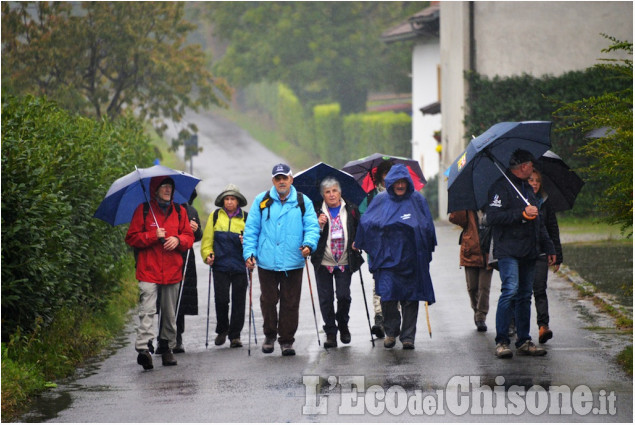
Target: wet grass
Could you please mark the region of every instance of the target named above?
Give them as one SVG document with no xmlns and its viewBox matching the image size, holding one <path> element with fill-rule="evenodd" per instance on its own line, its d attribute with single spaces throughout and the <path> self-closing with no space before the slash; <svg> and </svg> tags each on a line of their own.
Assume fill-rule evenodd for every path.
<svg viewBox="0 0 635 425">
<path fill-rule="evenodd" d="M 631 345 L 623 350 L 618 356 L 617 359 L 618 363 L 622 366 L 627 373 L 632 376 L 633 372 L 633 346 Z"/>
<path fill-rule="evenodd" d="M 604 292 L 615 296 L 620 303 L 625 306 L 633 306 L 633 249 L 632 240 L 620 240 L 572 243 L 563 245 L 563 254 L 565 264 L 578 273 L 583 278 L 594 285 L 599 292 Z"/>
</svg>

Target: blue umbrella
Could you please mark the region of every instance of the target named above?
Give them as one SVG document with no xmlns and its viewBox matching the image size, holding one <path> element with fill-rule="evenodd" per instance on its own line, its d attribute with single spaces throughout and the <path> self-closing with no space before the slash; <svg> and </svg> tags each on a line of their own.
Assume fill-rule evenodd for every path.
<svg viewBox="0 0 635 425">
<path fill-rule="evenodd" d="M 486 203 L 490 186 L 502 175 L 504 175 L 513 153 L 518 149 L 523 149 L 531 153 L 537 159 L 551 147 L 550 135 L 551 127 L 551 122 L 545 121 L 525 121 L 523 122 L 503 122 L 496 124 L 479 136 L 470 141 L 467 147 L 450 166 L 448 181 L 448 213 L 460 210 L 474 210 L 481 209 Z"/>
<path fill-rule="evenodd" d="M 114 226 L 130 222 L 135 210 L 141 203 L 149 201 L 151 197 L 149 186 L 151 178 L 159 176 L 170 176 L 176 184 L 172 200 L 176 203 L 187 203 L 200 179 L 182 171 L 178 171 L 161 165 L 156 165 L 149 168 L 140 168 L 118 179 L 113 183 L 95 213 L 93 217 L 100 219 Z"/>
<path fill-rule="evenodd" d="M 342 196 L 344 199 L 358 205 L 364 200 L 367 195 L 353 176 L 347 172 L 339 170 L 327 164 L 320 162 L 307 169 L 300 172 L 294 177 L 293 184 L 297 190 L 307 195 L 314 204 L 321 204 L 323 199 L 320 190 L 320 184 L 323 179 L 330 176 L 338 180 L 341 188 Z"/>
</svg>

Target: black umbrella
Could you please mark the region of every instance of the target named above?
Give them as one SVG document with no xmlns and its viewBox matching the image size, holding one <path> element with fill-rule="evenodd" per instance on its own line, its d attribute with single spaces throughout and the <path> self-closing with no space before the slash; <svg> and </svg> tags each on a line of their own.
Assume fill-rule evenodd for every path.
<svg viewBox="0 0 635 425">
<path fill-rule="evenodd" d="M 367 195 L 352 175 L 347 172 L 339 170 L 327 164 L 320 162 L 294 176 L 293 185 L 296 189 L 309 197 L 314 204 L 321 204 L 323 199 L 320 190 L 320 184 L 325 177 L 332 177 L 337 179 L 340 185 L 342 197 L 358 206 L 365 198 Z"/>
<path fill-rule="evenodd" d="M 489 188 L 501 175 L 506 176 L 505 171 L 514 152 L 519 149 L 528 150 L 536 159 L 549 149 L 551 145 L 550 136 L 551 122 L 541 121 L 526 121 L 524 122 L 503 122 L 496 124 L 479 136 L 470 141 L 466 148 L 450 166 L 448 176 L 448 213 L 460 210 L 477 210 L 482 208 L 487 202 Z M 524 200 L 523 195 L 519 194 Z"/>
<path fill-rule="evenodd" d="M 550 204 L 555 211 L 564 211 L 573 208 L 574 202 L 578 194 L 585 183 L 561 158 L 552 151 L 549 150 L 534 162 L 535 168 L 542 174 L 542 188 L 548 195 Z"/>
<path fill-rule="evenodd" d="M 400 163 L 406 165 L 413 182 L 416 191 L 422 189 L 427 182 L 425 178 L 418 162 L 413 159 L 379 153 L 375 153 L 371 155 L 360 159 L 349 161 L 341 169 L 354 176 L 367 194 L 374 189 L 375 185 L 372 177 L 377 168 L 383 161 L 388 160 L 395 164 Z"/>
</svg>

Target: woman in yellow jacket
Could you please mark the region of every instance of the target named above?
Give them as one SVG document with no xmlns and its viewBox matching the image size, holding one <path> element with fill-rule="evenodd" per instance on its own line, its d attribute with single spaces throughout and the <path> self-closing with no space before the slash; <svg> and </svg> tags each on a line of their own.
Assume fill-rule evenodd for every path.
<svg viewBox="0 0 635 425">
<path fill-rule="evenodd" d="M 246 293 L 248 284 L 242 252 L 242 235 L 247 217 L 247 213 L 241 209 L 246 206 L 247 202 L 237 186 L 230 184 L 219 195 L 215 201 L 215 205 L 220 207 L 210 214 L 201 241 L 201 254 L 204 262 L 213 268 L 216 318 L 217 318 L 215 345 L 219 346 L 224 344 L 228 336 L 231 348 L 243 347 L 240 336 L 244 324 Z M 231 288 L 231 318 L 229 314 L 230 290 Z"/>
</svg>

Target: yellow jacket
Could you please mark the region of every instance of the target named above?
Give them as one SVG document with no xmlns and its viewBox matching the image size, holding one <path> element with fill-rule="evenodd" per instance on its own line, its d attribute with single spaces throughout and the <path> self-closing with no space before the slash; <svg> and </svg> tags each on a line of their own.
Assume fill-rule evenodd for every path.
<svg viewBox="0 0 635 425">
<path fill-rule="evenodd" d="M 217 219 L 215 224 L 213 219 L 215 212 L 210 213 L 203 235 L 201 242 L 201 255 L 204 261 L 212 252 L 215 256 L 213 266 L 215 271 L 232 272 L 237 272 L 244 271 L 245 267 L 244 261 L 242 257 L 242 244 L 240 237 L 245 228 L 245 221 L 247 217 L 247 213 L 241 209 L 239 213 L 230 219 L 226 212 L 223 208 L 218 208 Z"/>
</svg>

